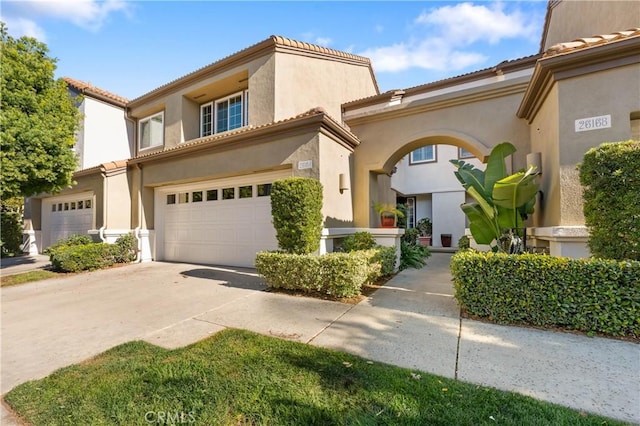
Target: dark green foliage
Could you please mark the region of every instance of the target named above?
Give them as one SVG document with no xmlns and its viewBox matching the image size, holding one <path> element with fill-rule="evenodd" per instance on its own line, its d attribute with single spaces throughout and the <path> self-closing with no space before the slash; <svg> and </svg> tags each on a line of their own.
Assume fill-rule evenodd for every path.
<svg viewBox="0 0 640 426">
<path fill-rule="evenodd" d="M 397 216 L 396 226 L 399 228 L 404 229 L 407 227 L 407 219 L 406 221 L 407 213 L 407 208 L 405 204 L 399 203 L 398 203 L 396 207 L 401 213 L 401 214 Z"/>
<path fill-rule="evenodd" d="M 467 250 L 456 253 L 451 259 L 451 270 L 454 278 L 455 296 L 462 307 L 469 313 L 501 323 L 518 323 L 544 327 L 558 327 L 615 336 L 640 337 L 640 261 L 618 261 L 599 259 L 573 259 L 532 254 L 510 255 L 498 253 L 484 253 Z"/>
<path fill-rule="evenodd" d="M 597 257 L 620 260 L 627 259 L 640 261 L 640 141 L 628 141 L 616 143 L 606 143 L 591 149 L 585 154 L 583 163 L 579 165 L 580 181 L 584 188 L 583 196 L 585 221 L 590 233 L 588 244 L 592 254 Z"/>
<path fill-rule="evenodd" d="M 420 234 L 419 230 L 415 228 L 407 228 L 404 234 L 401 238 L 401 240 L 409 244 L 417 245 L 418 243 L 418 238 Z"/>
<path fill-rule="evenodd" d="M 137 245 L 138 241 L 131 232 L 126 234 L 122 235 L 114 242 L 118 249 L 117 248 L 115 255 L 115 263 L 128 263 L 134 261 L 136 257 L 137 249 Z"/>
<path fill-rule="evenodd" d="M 346 252 L 350 252 L 358 250 L 366 250 L 376 247 L 376 242 L 372 234 L 363 230 L 362 232 L 357 232 L 354 234 L 349 235 L 343 239 L 342 247 Z"/>
<path fill-rule="evenodd" d="M 93 240 L 87 235 L 75 234 L 65 239 L 61 239 L 55 244 L 50 246 L 46 249 L 44 251 L 45 254 L 48 254 L 57 249 L 66 246 L 85 245 L 93 243 Z"/>
<path fill-rule="evenodd" d="M 464 235 L 460 237 L 458 241 L 458 247 L 461 251 L 462 250 L 470 248 L 470 238 L 465 235 Z"/>
<path fill-rule="evenodd" d="M 125 234 L 118 238 L 115 244 L 101 243 L 93 243 L 90 237 L 83 235 L 74 235 L 65 240 L 61 240 L 55 245 L 48 248 L 45 252 L 49 255 L 53 270 L 60 272 L 75 272 L 100 269 L 109 267 L 117 263 L 128 263 L 135 260 L 136 255 L 137 241 L 132 234 Z"/>
<path fill-rule="evenodd" d="M 426 246 L 418 244 L 411 244 L 401 240 L 401 257 L 399 269 L 402 270 L 409 268 L 414 268 L 419 269 L 426 265 L 426 260 L 431 254 L 430 249 Z"/>
<path fill-rule="evenodd" d="M 85 244 L 65 246 L 61 246 L 49 251 L 49 255 L 53 270 L 61 272 L 75 272 L 105 268 L 111 266 L 115 263 L 112 246 L 104 243 L 93 243 L 89 244 Z"/>
<path fill-rule="evenodd" d="M 258 273 L 263 277 L 270 287 L 311 292 L 318 291 L 336 297 L 350 297 L 360 294 L 362 285 L 373 282 L 382 277 L 392 274 L 395 268 L 395 247 L 378 247 L 368 250 L 360 250 L 347 253 L 330 253 L 320 256 L 308 254 L 304 255 L 275 252 L 257 252 L 255 263 Z"/>
<path fill-rule="evenodd" d="M 4 23 L 0 23 L 2 59 L 2 70 L 0 82 L 0 91 L 2 95 L 2 107 L 0 111 L 0 155 L 2 172 L 0 176 L 0 198 L 27 196 L 43 192 L 55 192 L 70 186 L 72 182 L 72 174 L 76 169 L 77 161 L 73 148 L 75 141 L 74 135 L 79 123 L 79 113 L 68 93 L 66 83 L 60 79 L 54 80 L 55 60 L 47 56 L 47 46 L 32 38 L 24 37 L 15 39 L 8 35 Z"/>
<path fill-rule="evenodd" d="M 313 253 L 319 249 L 320 240 L 323 223 L 323 216 L 321 211 L 323 202 L 323 189 L 321 183 L 315 179 L 298 177 L 292 177 L 275 181 L 272 186 L 271 195 L 271 202 L 273 221 L 280 249 L 287 253 L 304 254 Z"/>
<path fill-rule="evenodd" d="M 1 201 L 0 209 L 0 244 L 2 257 L 19 255 L 22 251 L 21 247 L 23 239 L 22 233 L 23 229 L 22 224 L 22 199 L 16 198 Z"/>
</svg>

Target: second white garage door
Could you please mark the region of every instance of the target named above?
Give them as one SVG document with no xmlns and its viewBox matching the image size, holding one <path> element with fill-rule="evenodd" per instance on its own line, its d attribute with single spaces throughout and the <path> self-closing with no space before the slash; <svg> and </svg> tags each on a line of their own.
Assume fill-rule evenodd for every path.
<svg viewBox="0 0 640 426">
<path fill-rule="evenodd" d="M 280 171 L 231 179 L 220 180 L 184 186 L 167 187 L 156 191 L 156 214 L 160 213 L 156 219 L 157 228 L 156 251 L 159 260 L 177 261 L 247 267 L 254 267 L 255 253 L 262 250 L 276 250 L 278 246 L 272 222 L 270 196 L 271 183 L 275 180 L 290 175 L 290 171 L 284 172 Z"/>
</svg>

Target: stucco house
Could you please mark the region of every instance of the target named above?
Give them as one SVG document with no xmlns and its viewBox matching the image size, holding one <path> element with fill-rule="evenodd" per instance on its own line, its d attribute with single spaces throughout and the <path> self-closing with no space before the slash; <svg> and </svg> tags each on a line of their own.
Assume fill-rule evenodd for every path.
<svg viewBox="0 0 640 426">
<path fill-rule="evenodd" d="M 429 146 L 437 146 L 435 156 L 444 159 L 452 154 L 484 160 L 494 145 L 508 139 L 519 149 L 508 162 L 512 171 L 534 163 L 542 169 L 542 194 L 536 213 L 529 223 L 534 245 L 547 246 L 553 255 L 588 256 L 576 165 L 586 150 L 605 141 L 619 141 L 637 137 L 640 108 L 640 35 L 633 2 L 587 2 L 550 1 L 539 54 L 504 62 L 484 70 L 407 89 L 379 93 L 372 64 L 367 58 L 278 36 L 274 36 L 119 105 L 123 115 L 118 133 L 128 138 L 118 144 L 131 150 L 128 158 L 106 158 L 98 165 L 88 164 L 74 175 L 77 185 L 57 195 L 45 194 L 30 198 L 24 220 L 34 250 L 42 250 L 54 241 L 59 226 L 82 230 L 107 241 L 132 230 L 139 240 L 140 260 L 168 260 L 252 267 L 256 251 L 277 248 L 270 212 L 270 184 L 286 175 L 317 178 L 323 185 L 325 226 L 321 252 L 332 251 L 332 240 L 361 229 L 371 230 L 384 244 L 396 244 L 401 231 L 379 228 L 379 220 L 372 207 L 374 201 L 394 203 L 399 195 L 416 199 L 414 217 L 432 214 L 435 233 L 463 233 L 464 217 L 458 206 L 466 197 L 437 174 L 424 189 L 415 187 L 413 173 L 429 165 Z M 72 201 L 86 212 L 86 200 L 91 200 L 92 223 L 71 217 Z M 78 149 L 90 151 L 92 145 L 109 143 L 85 136 Z M 452 167 L 447 161 L 434 167 Z M 85 100 L 92 92 L 85 88 Z"/>
</svg>

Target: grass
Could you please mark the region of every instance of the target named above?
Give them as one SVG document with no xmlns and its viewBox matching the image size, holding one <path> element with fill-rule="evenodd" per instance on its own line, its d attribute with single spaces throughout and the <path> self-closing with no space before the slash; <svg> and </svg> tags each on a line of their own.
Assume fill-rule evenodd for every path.
<svg viewBox="0 0 640 426">
<path fill-rule="evenodd" d="M 81 364 L 59 370 L 47 378 L 22 384 L 5 395 L 5 399 L 25 421 L 35 425 L 81 424 L 102 425 L 147 425 L 153 423 L 211 425 L 493 425 L 614 425 L 620 422 L 576 411 L 516 394 L 478 386 L 424 373 L 373 362 L 356 356 L 300 343 L 273 338 L 246 331 L 227 329 L 207 339 L 187 347 L 170 351 L 139 341 L 123 344 Z"/>
<path fill-rule="evenodd" d="M 50 271 L 44 270 L 35 270 L 37 271 L 32 271 L 18 274 L 0 277 L 0 286 L 3 287 L 16 285 L 31 282 L 38 281 L 50 278 L 57 277 L 61 276 L 61 274 Z"/>
</svg>

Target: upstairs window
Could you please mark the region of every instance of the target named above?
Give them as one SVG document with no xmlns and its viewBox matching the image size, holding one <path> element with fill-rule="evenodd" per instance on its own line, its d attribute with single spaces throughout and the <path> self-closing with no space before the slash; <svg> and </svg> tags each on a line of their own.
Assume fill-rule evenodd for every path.
<svg viewBox="0 0 640 426">
<path fill-rule="evenodd" d="M 410 157 L 410 164 L 415 164 L 431 162 L 436 162 L 436 153 L 435 146 L 430 145 L 423 147 L 419 148 L 411 152 Z"/>
<path fill-rule="evenodd" d="M 164 112 L 159 113 L 139 120 L 139 141 L 140 149 L 143 149 L 163 145 L 164 139 Z"/>
<path fill-rule="evenodd" d="M 219 99 L 201 106 L 200 123 L 200 137 L 212 135 L 211 134 L 224 132 L 236 129 L 245 126 L 248 122 L 247 108 L 248 98 L 248 91 L 234 94 L 225 98 Z"/>
</svg>

